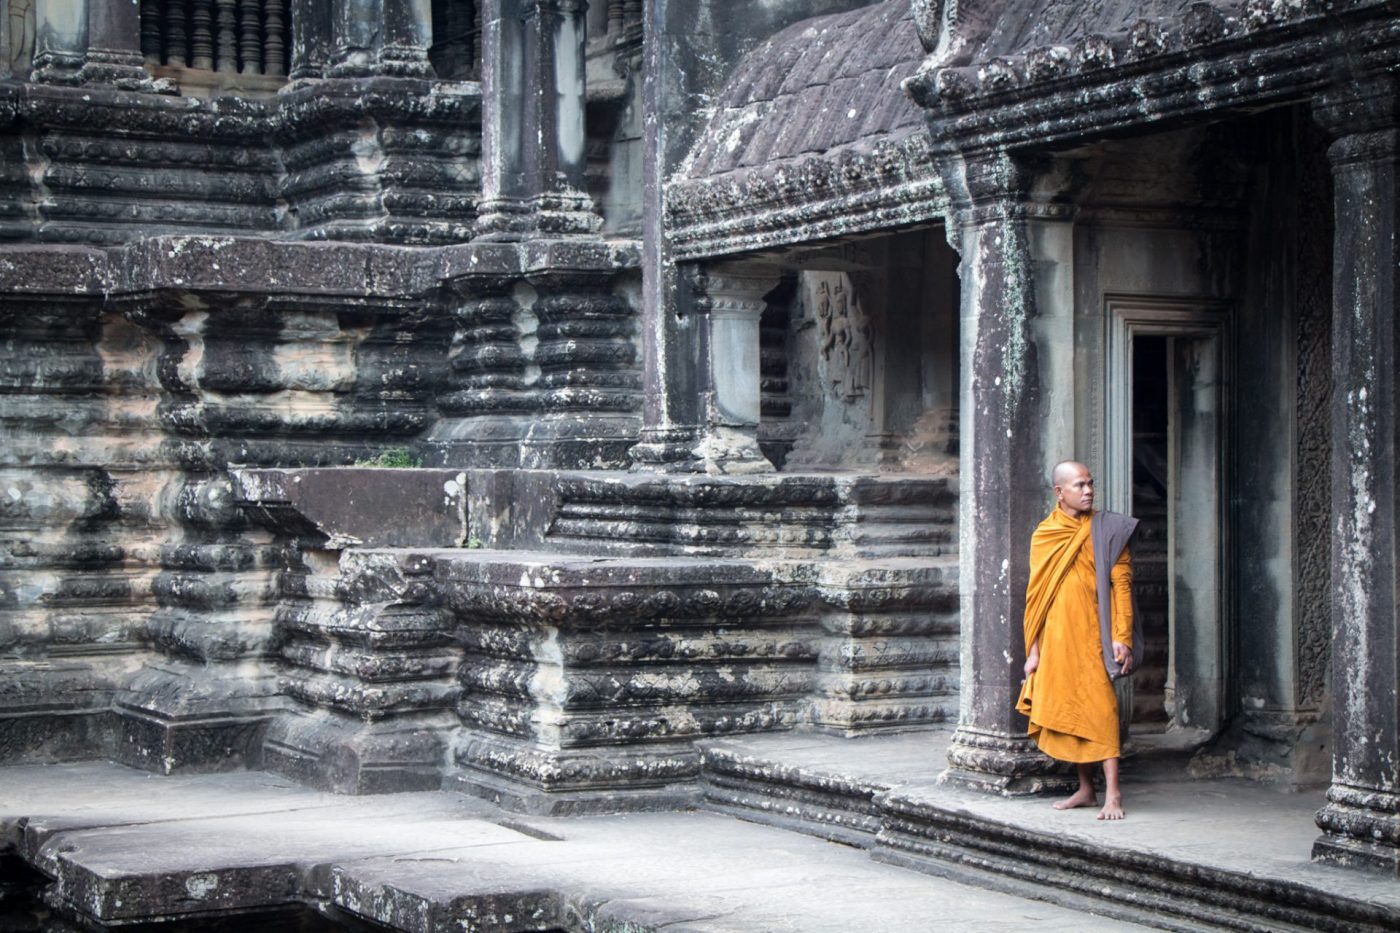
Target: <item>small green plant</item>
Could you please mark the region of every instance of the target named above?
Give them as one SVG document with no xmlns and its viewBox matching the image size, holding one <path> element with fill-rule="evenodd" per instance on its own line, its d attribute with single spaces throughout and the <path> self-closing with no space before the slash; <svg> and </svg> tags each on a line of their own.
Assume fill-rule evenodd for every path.
<svg viewBox="0 0 1400 933">
<path fill-rule="evenodd" d="M 372 458 L 363 458 L 355 461 L 355 466 L 366 467 L 399 468 L 414 468 L 421 467 L 421 460 L 413 455 L 409 449 L 400 447 L 387 449 L 380 452 Z"/>
<path fill-rule="evenodd" d="M 484 547 L 484 543 L 480 538 L 474 537 L 469 537 L 465 545 L 469 549 L 479 549 Z"/>
</svg>

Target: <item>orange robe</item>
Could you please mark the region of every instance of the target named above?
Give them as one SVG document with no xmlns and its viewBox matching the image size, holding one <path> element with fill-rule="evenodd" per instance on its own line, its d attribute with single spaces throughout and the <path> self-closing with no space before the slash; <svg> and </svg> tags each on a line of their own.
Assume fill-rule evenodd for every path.
<svg viewBox="0 0 1400 933">
<path fill-rule="evenodd" d="M 1089 516 L 1073 519 L 1057 507 L 1036 529 L 1031 544 L 1031 573 L 1024 626 L 1027 653 L 1038 638 L 1040 657 L 1038 668 L 1024 682 L 1016 708 L 1030 718 L 1028 732 L 1047 755 L 1068 762 L 1095 762 L 1120 756 L 1120 741 L 1117 700 L 1105 666 L 1099 625 L 1096 577 Z M 1132 648 L 1131 565 L 1126 547 L 1111 570 L 1112 639 Z"/>
</svg>

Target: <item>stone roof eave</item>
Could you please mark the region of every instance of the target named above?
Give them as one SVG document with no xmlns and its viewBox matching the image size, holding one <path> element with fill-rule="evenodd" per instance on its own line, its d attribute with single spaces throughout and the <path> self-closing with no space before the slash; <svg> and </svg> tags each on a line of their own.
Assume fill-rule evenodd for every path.
<svg viewBox="0 0 1400 933">
<path fill-rule="evenodd" d="M 667 235 L 673 258 L 679 261 L 691 261 L 803 244 L 936 222 L 948 216 L 949 204 L 942 179 L 929 156 L 927 135 L 921 131 L 899 141 L 887 140 L 866 151 L 842 150 L 708 179 L 676 179 L 667 185 Z"/>
<path fill-rule="evenodd" d="M 1016 62 L 1001 62 L 995 78 L 989 81 L 986 68 L 926 68 L 906 82 L 906 92 L 926 107 L 932 156 L 970 155 L 980 151 L 1065 148 L 1096 139 L 1164 128 L 1306 100 L 1339 79 L 1337 63 L 1345 60 L 1353 76 L 1397 69 L 1400 64 L 1400 22 L 1391 3 L 1355 6 L 1352 10 L 1249 31 L 1239 27 L 1210 41 L 1183 44 L 1182 36 L 1162 35 L 1163 47 L 1154 54 L 1140 54 L 1107 64 L 1090 64 L 1033 80 Z"/>
</svg>

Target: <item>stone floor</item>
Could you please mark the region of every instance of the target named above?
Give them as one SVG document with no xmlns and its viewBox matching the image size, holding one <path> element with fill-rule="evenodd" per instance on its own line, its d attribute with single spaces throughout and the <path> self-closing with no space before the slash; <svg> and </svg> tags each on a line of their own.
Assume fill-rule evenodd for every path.
<svg viewBox="0 0 1400 933">
<path fill-rule="evenodd" d="M 844 839 L 871 849 L 872 855 L 932 872 L 1070 904 L 1109 900 L 1124 905 L 1117 915 L 1175 929 L 1400 929 L 1400 882 L 1394 877 L 1311 862 L 1310 851 L 1319 832 L 1312 818 L 1324 801 L 1322 791 L 1295 793 L 1243 780 L 1194 780 L 1186 775 L 1181 754 L 1145 755 L 1125 760 L 1123 786 L 1127 819 L 1121 822 L 1098 821 L 1094 810 L 1055 811 L 1046 798 L 1002 798 L 940 785 L 950 735 L 948 731 L 852 739 L 810 734 L 756 736 L 705 742 L 708 804 L 715 809 L 778 826 Z M 926 857 L 917 850 L 923 842 L 934 855 Z"/>
<path fill-rule="evenodd" d="M 1166 929 L 1400 929 L 1400 881 L 1310 862 L 1318 793 L 1286 793 L 1242 781 L 1185 779 L 1178 766 L 1129 762 L 1125 767 L 1126 821 L 1103 824 L 1091 810 L 1056 812 L 1045 799 L 1001 799 L 940 786 L 948 734 L 935 732 L 857 739 L 794 733 L 707 742 L 707 800 L 721 811 L 556 819 L 510 814 L 481 801 L 439 792 L 349 798 L 318 792 L 265 773 L 161 777 L 105 763 L 0 767 L 0 876 L 27 862 L 57 882 L 49 892 L 103 928 L 157 916 L 167 920 L 153 929 L 205 929 L 195 921 L 233 912 L 312 905 L 331 917 L 316 930 L 353 929 L 358 917 L 408 931 L 889 931 L 1132 928 L 1131 920 Z M 911 842 L 942 845 L 936 857 L 907 859 Z M 852 846 L 815 837 L 844 835 Z"/>
<path fill-rule="evenodd" d="M 1311 843 L 1320 835 L 1312 817 L 1324 802 L 1322 792 L 1294 793 L 1243 780 L 1194 780 L 1156 765 L 1135 768 L 1132 758 L 1124 765 L 1125 822 L 1097 821 L 1093 810 L 1055 811 L 1051 799 L 996 797 L 940 786 L 936 780 L 945 767 L 949 732 L 939 732 L 853 739 L 809 734 L 768 735 L 711 742 L 709 746 L 811 773 L 836 775 L 884 789 L 909 799 L 934 801 L 951 808 L 1105 846 L 1125 846 L 1199 864 L 1246 869 L 1259 875 L 1326 886 L 1400 907 L 1400 882 L 1363 872 L 1342 870 L 1310 862 Z"/>
<path fill-rule="evenodd" d="M 556 819 L 520 817 L 456 795 L 438 792 L 352 798 L 316 792 L 264 773 L 160 777 L 106 763 L 0 768 L 0 841 L 57 881 L 56 893 L 105 925 L 156 915 L 172 918 L 171 929 L 185 930 L 200 916 L 312 900 L 404 930 L 462 930 L 799 931 L 1066 930 L 1122 929 L 1116 922 L 875 862 L 855 848 L 705 812 Z"/>
</svg>

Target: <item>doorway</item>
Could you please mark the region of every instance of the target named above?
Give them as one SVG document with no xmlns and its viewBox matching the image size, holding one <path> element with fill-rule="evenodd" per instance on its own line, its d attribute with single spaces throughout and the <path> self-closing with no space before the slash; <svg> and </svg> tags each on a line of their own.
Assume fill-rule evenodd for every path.
<svg viewBox="0 0 1400 933">
<path fill-rule="evenodd" d="M 1227 335 L 1224 308 L 1210 304 L 1136 299 L 1110 302 L 1111 342 L 1109 358 L 1108 507 L 1137 516 L 1142 522 L 1134 547 L 1135 591 L 1146 643 L 1143 669 L 1120 698 L 1134 734 L 1188 730 L 1204 738 L 1221 727 L 1227 708 L 1226 685 L 1230 660 L 1226 593 L 1228 542 L 1225 472 L 1227 437 Z"/>
</svg>

